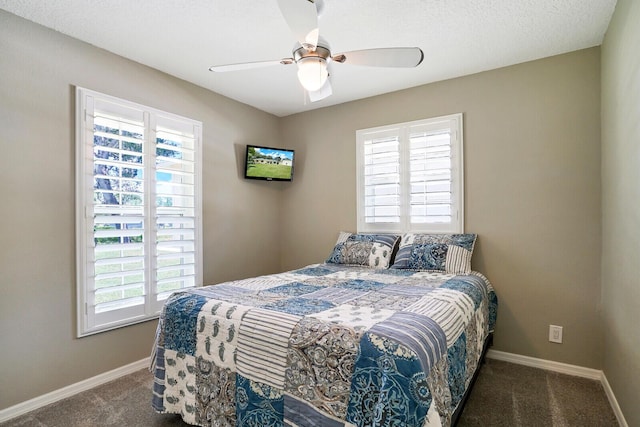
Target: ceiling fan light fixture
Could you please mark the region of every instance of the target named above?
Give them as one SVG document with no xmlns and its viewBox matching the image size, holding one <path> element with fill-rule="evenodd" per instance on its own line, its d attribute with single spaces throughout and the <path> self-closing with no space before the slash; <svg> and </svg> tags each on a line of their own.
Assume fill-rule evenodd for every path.
<svg viewBox="0 0 640 427">
<path fill-rule="evenodd" d="M 323 87 L 327 80 L 328 76 L 327 64 L 325 58 L 314 56 L 299 59 L 297 62 L 298 68 L 298 78 L 302 86 L 308 91 L 313 92 L 318 90 Z"/>
</svg>

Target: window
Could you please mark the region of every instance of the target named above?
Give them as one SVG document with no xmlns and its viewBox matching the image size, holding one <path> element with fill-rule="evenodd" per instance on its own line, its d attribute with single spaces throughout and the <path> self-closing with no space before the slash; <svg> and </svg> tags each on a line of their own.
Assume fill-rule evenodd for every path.
<svg viewBox="0 0 640 427">
<path fill-rule="evenodd" d="M 201 285 L 201 166 L 201 123 L 171 114 L 81 88 L 76 89 L 76 186 L 78 337 L 147 320 L 158 315 L 164 301 L 173 291 Z"/>
<path fill-rule="evenodd" d="M 357 211 L 359 232 L 428 232 L 463 233 L 463 162 L 462 113 L 430 119 L 356 131 L 357 149 Z"/>
</svg>

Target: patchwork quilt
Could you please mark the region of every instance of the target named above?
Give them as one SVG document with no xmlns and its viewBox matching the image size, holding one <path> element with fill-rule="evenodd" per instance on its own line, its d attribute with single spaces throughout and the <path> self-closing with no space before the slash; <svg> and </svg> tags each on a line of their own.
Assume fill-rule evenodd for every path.
<svg viewBox="0 0 640 427">
<path fill-rule="evenodd" d="M 485 340 L 496 322 L 497 299 L 490 282 L 480 274 L 457 275 L 438 272 L 368 268 L 330 264 L 318 264 L 284 273 L 231 282 L 175 293 L 167 300 L 160 318 L 152 359 L 154 378 L 152 405 L 156 412 L 180 414 L 186 423 L 203 426 L 360 426 L 447 426 L 477 368 Z"/>
</svg>

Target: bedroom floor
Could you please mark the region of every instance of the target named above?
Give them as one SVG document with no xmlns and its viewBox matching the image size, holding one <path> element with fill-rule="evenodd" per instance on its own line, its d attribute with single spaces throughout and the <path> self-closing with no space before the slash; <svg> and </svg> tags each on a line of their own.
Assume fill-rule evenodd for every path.
<svg viewBox="0 0 640 427">
<path fill-rule="evenodd" d="M 478 379 L 459 422 L 458 427 L 481 426 L 505 426 L 514 427 L 537 426 L 588 426 L 601 427 L 618 425 L 601 384 L 597 381 L 570 376 L 495 360 L 487 359 L 480 372 Z M 141 370 L 120 379 L 0 424 L 0 427 L 43 427 L 152 426 L 160 427 L 173 426 L 186 426 L 178 416 L 156 414 L 151 410 L 150 399 L 152 375 L 146 370 Z"/>
<path fill-rule="evenodd" d="M 599 381 L 576 377 L 491 359 L 486 359 L 457 427 L 496 426 L 545 426 L 562 427 L 585 426 L 602 427 L 619 425 L 603 388 Z"/>
</svg>

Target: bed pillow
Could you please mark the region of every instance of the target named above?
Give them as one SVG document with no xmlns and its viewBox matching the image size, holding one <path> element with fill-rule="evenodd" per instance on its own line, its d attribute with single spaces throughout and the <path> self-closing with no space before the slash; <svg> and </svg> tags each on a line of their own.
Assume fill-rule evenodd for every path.
<svg viewBox="0 0 640 427">
<path fill-rule="evenodd" d="M 392 255 L 400 236 L 396 235 L 378 234 L 354 234 L 346 232 L 341 232 L 333 250 L 326 262 L 328 263 L 366 266 L 378 269 L 385 269 L 389 268 Z"/>
<path fill-rule="evenodd" d="M 471 270 L 471 260 L 477 234 L 419 234 L 409 233 L 403 235 L 393 264 L 392 269 L 430 270 L 443 271 L 450 274 L 468 274 Z"/>
</svg>

